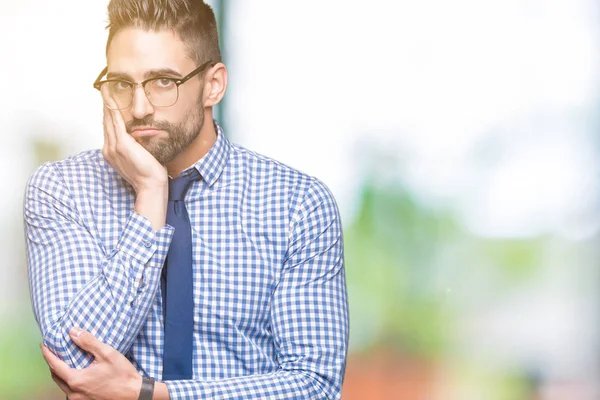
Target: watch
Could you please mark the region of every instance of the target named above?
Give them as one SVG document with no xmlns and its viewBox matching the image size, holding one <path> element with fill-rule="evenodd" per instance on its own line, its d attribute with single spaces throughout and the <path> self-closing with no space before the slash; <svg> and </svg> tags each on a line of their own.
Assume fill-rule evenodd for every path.
<svg viewBox="0 0 600 400">
<path fill-rule="evenodd" d="M 143 377 L 140 393 L 138 399 L 139 400 L 152 400 L 153 396 L 155 380 L 151 377 Z"/>
</svg>

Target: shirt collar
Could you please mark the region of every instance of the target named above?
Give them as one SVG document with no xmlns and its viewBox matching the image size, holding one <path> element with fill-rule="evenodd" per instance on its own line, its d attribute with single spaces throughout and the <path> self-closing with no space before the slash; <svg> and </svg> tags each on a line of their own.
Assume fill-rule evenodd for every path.
<svg viewBox="0 0 600 400">
<path fill-rule="evenodd" d="M 215 142 L 209 151 L 199 160 L 193 165 L 199 172 L 203 179 L 208 185 L 210 187 L 216 182 L 223 171 L 229 157 L 231 144 L 225 135 L 221 126 L 215 122 L 217 137 Z"/>
</svg>

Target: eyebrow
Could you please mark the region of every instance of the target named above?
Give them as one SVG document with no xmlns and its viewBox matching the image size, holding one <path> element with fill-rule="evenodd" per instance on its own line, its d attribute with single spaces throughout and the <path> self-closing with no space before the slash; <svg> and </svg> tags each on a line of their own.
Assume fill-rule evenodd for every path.
<svg viewBox="0 0 600 400">
<path fill-rule="evenodd" d="M 179 72 L 174 70 L 170 68 L 161 68 L 159 69 L 155 69 L 147 71 L 143 74 L 144 79 L 148 79 L 161 76 L 166 76 L 180 78 L 183 76 Z M 117 72 L 109 72 L 107 75 L 107 79 L 121 79 L 133 82 L 135 80 L 131 76 L 125 73 Z"/>
</svg>

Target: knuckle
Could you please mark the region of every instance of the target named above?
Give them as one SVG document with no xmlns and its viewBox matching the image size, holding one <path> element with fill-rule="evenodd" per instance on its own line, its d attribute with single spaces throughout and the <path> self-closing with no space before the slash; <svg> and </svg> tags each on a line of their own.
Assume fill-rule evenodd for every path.
<svg viewBox="0 0 600 400">
<path fill-rule="evenodd" d="M 89 333 L 84 331 L 80 334 L 79 341 L 86 347 L 90 345 Z"/>
<path fill-rule="evenodd" d="M 110 350 L 111 349 L 103 348 L 99 350 L 99 355 L 100 353 L 101 357 L 110 362 L 112 362 L 116 361 L 116 356 L 117 356 L 115 352 Z"/>
<path fill-rule="evenodd" d="M 65 382 L 69 387 L 72 390 L 77 392 L 82 391 L 83 387 L 83 383 L 80 378 L 76 375 L 69 377 Z"/>
</svg>

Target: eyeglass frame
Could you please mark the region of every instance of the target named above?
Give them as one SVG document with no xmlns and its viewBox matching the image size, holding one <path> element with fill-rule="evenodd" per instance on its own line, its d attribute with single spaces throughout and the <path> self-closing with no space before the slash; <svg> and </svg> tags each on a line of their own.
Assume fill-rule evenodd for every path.
<svg viewBox="0 0 600 400">
<path fill-rule="evenodd" d="M 104 83 L 113 82 L 125 82 L 130 83 L 133 87 L 131 101 L 126 107 L 118 108 L 119 111 L 127 108 L 133 104 L 134 91 L 136 86 L 141 85 L 143 88 L 149 102 L 156 107 L 171 107 L 177 103 L 179 96 L 179 86 L 183 84 L 207 68 L 215 65 L 214 61 L 207 61 L 182 78 L 175 78 L 167 76 L 158 76 L 146 79 L 140 82 L 132 82 L 125 79 L 110 79 L 100 80 L 108 71 L 108 66 L 105 67 L 93 83 L 93 87 L 99 91 L 101 91 L 101 87 Z M 168 106 L 158 106 L 153 104 L 151 99 L 145 89 L 146 84 L 151 81 L 157 80 L 160 79 L 172 79 L 177 88 L 177 97 L 174 103 Z"/>
</svg>

